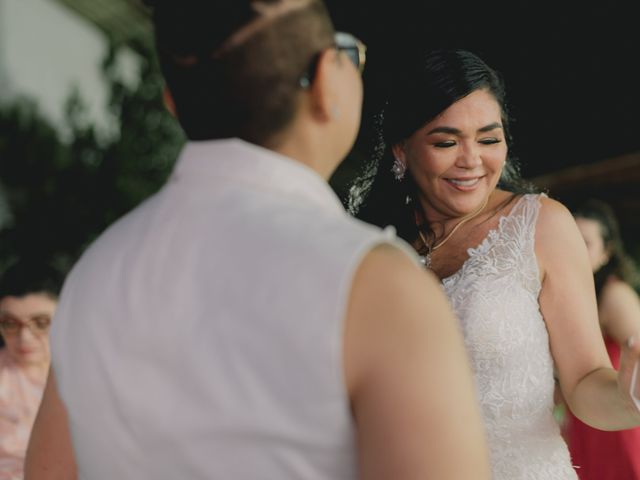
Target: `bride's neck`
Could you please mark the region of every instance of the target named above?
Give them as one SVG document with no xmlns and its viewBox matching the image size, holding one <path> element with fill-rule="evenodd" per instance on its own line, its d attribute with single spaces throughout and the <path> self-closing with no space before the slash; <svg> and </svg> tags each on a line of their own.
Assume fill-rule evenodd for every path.
<svg viewBox="0 0 640 480">
<path fill-rule="evenodd" d="M 424 201 L 421 201 L 423 219 L 428 225 L 435 238 L 441 238 L 445 236 L 461 222 L 468 223 L 472 223 L 477 217 L 481 217 L 491 202 L 490 203 L 491 194 L 488 199 L 481 204 L 474 210 L 468 213 L 458 215 L 440 210 Z"/>
</svg>

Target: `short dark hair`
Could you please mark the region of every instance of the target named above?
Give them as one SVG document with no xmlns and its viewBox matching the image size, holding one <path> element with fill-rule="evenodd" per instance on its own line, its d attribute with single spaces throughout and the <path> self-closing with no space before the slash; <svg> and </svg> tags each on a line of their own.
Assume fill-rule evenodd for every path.
<svg viewBox="0 0 640 480">
<path fill-rule="evenodd" d="M 391 147 L 406 139 L 457 101 L 478 90 L 486 90 L 495 98 L 500 107 L 505 138 L 508 146 L 512 144 L 509 126 L 510 122 L 503 79 L 499 73 L 490 67 L 474 53 L 464 50 L 437 49 L 429 52 L 411 62 L 405 62 L 400 70 L 394 72 L 386 104 L 377 121 L 374 154 L 363 175 L 354 182 L 350 190 L 347 208 L 351 213 L 368 222 L 381 226 L 391 225 L 395 226 L 399 236 L 412 243 L 418 236 L 413 202 L 407 203 L 407 198 L 415 199 L 417 186 L 408 171 L 403 182 L 396 181 L 391 172 L 394 159 Z M 516 158 L 509 154 L 498 186 L 515 193 L 535 192 L 535 188 L 521 178 Z"/>
<path fill-rule="evenodd" d="M 157 51 L 159 62 L 175 103 L 178 119 L 189 139 L 198 140 L 238 137 L 256 144 L 265 145 L 292 121 L 297 107 L 300 89 L 299 81 L 315 54 L 332 44 L 334 29 L 324 3 L 320 0 L 310 0 L 309 5 L 293 9 L 258 30 L 241 44 L 216 55 L 220 48 L 231 35 L 257 18 L 252 4 L 277 4 L 279 0 L 250 1 L 246 0 L 209 1 L 195 0 L 159 0 L 152 2 Z"/>
<path fill-rule="evenodd" d="M 608 262 L 602 266 L 593 274 L 598 297 L 606 281 L 610 276 L 614 276 L 637 289 L 640 287 L 640 276 L 636 266 L 625 250 L 616 214 L 611 205 L 599 199 L 591 198 L 572 208 L 572 212 L 575 218 L 582 218 L 597 221 L 604 246 L 609 250 L 610 256 Z"/>
<path fill-rule="evenodd" d="M 0 271 L 0 299 L 8 296 L 21 297 L 31 294 L 44 294 L 52 298 L 57 299 L 64 279 L 64 274 L 58 269 L 44 262 L 34 261 L 23 261 L 15 261 L 2 271 Z"/>
</svg>

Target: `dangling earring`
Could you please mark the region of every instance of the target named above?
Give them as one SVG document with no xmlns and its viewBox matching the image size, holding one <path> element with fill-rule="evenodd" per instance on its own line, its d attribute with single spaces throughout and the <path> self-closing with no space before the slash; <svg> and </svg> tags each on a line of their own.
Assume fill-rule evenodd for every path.
<svg viewBox="0 0 640 480">
<path fill-rule="evenodd" d="M 394 177 L 398 182 L 402 181 L 405 175 L 406 169 L 406 165 L 402 162 L 396 157 L 395 156 L 391 172 L 393 173 Z"/>
</svg>

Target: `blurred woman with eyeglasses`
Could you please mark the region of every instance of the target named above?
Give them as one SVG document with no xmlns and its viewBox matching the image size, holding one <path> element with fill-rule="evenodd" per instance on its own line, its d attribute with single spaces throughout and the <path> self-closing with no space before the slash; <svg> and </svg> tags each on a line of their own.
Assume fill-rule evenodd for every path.
<svg viewBox="0 0 640 480">
<path fill-rule="evenodd" d="M 0 280 L 0 333 L 5 345 L 0 351 L 0 480 L 22 479 L 25 454 L 30 434 L 43 393 L 50 363 L 49 340 L 49 328 L 57 303 L 57 286 L 53 275 L 49 275 L 45 267 L 34 266 L 36 270 L 23 263 L 16 263 L 3 273 Z"/>
</svg>

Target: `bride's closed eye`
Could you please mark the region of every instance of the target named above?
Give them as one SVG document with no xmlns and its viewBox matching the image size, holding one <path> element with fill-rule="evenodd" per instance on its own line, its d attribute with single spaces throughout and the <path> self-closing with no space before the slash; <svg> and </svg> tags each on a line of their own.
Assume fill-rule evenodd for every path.
<svg viewBox="0 0 640 480">
<path fill-rule="evenodd" d="M 456 142 L 453 140 L 449 140 L 447 141 L 443 141 L 434 143 L 433 145 L 438 148 L 448 148 L 456 145 Z"/>
<path fill-rule="evenodd" d="M 484 138 L 480 140 L 479 139 L 479 143 L 486 145 L 490 145 L 500 143 L 502 142 L 502 139 L 493 137 L 491 138 Z"/>
</svg>

